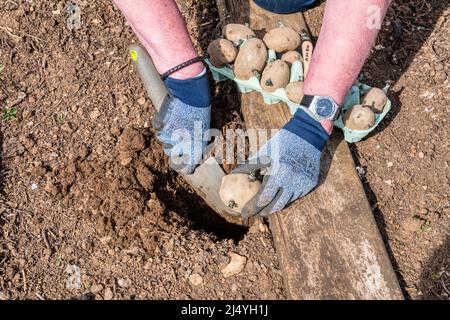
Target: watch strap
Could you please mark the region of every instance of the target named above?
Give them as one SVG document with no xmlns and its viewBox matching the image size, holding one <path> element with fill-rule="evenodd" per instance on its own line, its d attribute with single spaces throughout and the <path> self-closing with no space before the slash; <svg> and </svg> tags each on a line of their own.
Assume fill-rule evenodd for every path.
<svg viewBox="0 0 450 320">
<path fill-rule="evenodd" d="M 314 99 L 314 97 L 313 95 L 309 95 L 305 94 L 302 99 L 300 103 L 300 105 L 305 106 L 303 107 L 309 108 Z"/>
</svg>

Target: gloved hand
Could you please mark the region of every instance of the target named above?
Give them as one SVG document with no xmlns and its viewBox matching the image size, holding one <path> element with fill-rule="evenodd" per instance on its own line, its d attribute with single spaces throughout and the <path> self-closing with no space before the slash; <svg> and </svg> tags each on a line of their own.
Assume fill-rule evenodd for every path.
<svg viewBox="0 0 450 320">
<path fill-rule="evenodd" d="M 247 223 L 249 218 L 257 215 L 266 216 L 280 210 L 293 201 L 308 194 L 317 184 L 320 172 L 320 161 L 323 148 L 329 137 L 319 122 L 314 119 L 303 110 L 298 109 L 291 120 L 278 132 L 253 156 L 244 164 L 236 168 L 232 173 L 253 173 L 260 169 L 264 175 L 263 182 L 258 192 L 242 209 L 242 218 Z"/>
<path fill-rule="evenodd" d="M 203 133 L 210 128 L 211 99 L 208 78 L 205 70 L 198 76 L 193 78 L 182 80 L 167 78 L 165 82 L 170 94 L 158 113 L 155 113 L 152 122 L 153 126 L 157 132 L 156 137 L 163 145 L 165 154 L 169 157 L 171 167 L 178 172 L 186 174 L 191 174 L 202 159 L 203 150 L 207 144 Z"/>
</svg>

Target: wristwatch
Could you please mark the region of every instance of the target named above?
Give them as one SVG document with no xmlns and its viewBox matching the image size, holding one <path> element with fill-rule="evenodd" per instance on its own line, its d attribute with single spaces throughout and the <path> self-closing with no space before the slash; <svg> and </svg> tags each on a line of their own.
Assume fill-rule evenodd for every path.
<svg viewBox="0 0 450 320">
<path fill-rule="evenodd" d="M 339 114 L 340 106 L 330 97 L 326 96 L 322 96 L 304 95 L 300 105 L 306 109 L 306 111 L 318 121 L 324 120 L 328 120 L 335 121 Z"/>
</svg>

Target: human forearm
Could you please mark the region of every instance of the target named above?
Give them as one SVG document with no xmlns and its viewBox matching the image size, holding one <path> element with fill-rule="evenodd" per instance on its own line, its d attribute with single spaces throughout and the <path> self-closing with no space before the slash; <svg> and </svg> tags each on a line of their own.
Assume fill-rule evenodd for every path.
<svg viewBox="0 0 450 320">
<path fill-rule="evenodd" d="M 112 0 L 122 12 L 133 29 L 135 33 L 150 55 L 159 73 L 163 73 L 172 68 L 190 59 L 197 57 L 197 53 L 193 45 L 186 28 L 185 22 L 174 0 Z M 184 68 L 170 76 L 177 79 L 186 79 L 198 75 L 204 68 L 201 63 L 197 63 Z"/>
<path fill-rule="evenodd" d="M 332 97 L 338 104 L 342 104 L 349 89 L 357 77 L 374 43 L 380 27 L 377 23 L 377 19 L 381 23 L 389 4 L 389 0 L 328 0 L 326 4 L 325 13 L 321 31 L 312 59 L 309 71 L 305 81 L 304 90 L 305 94 L 316 95 L 326 95 Z M 333 124 L 328 121 L 321 124 L 330 132 Z"/>
</svg>

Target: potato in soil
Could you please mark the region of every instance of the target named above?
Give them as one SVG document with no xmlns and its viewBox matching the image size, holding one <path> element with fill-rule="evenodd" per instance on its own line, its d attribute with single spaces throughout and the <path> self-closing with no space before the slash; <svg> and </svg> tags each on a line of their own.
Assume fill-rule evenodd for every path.
<svg viewBox="0 0 450 320">
<path fill-rule="evenodd" d="M 228 24 L 223 27 L 222 32 L 223 37 L 228 40 L 233 42 L 238 45 L 241 40 L 247 40 L 251 38 L 255 37 L 255 33 L 248 27 L 244 25 L 240 24 Z"/>
<path fill-rule="evenodd" d="M 248 40 L 241 46 L 236 58 L 234 65 L 234 71 L 236 77 L 243 80 L 247 80 L 254 76 L 259 75 L 263 70 L 266 63 L 268 53 L 265 45 L 261 39 L 253 38 Z"/>
<path fill-rule="evenodd" d="M 264 42 L 268 48 L 280 53 L 294 50 L 300 46 L 301 40 L 300 35 L 294 30 L 290 28 L 286 27 L 281 27 L 273 29 L 266 33 L 263 39 Z"/>
<path fill-rule="evenodd" d="M 345 127 L 346 127 L 352 130 L 366 130 L 372 127 L 375 123 L 375 113 L 371 110 L 369 106 L 359 105 L 355 105 L 347 110 L 344 115 L 343 120 Z"/>
<path fill-rule="evenodd" d="M 303 98 L 304 94 L 303 91 L 303 87 L 304 83 L 301 81 L 295 81 L 297 82 L 292 82 L 288 84 L 285 88 L 285 91 L 288 98 L 292 101 L 299 104 Z"/>
<path fill-rule="evenodd" d="M 291 65 L 296 61 L 304 62 L 303 61 L 301 54 L 299 52 L 292 50 L 293 51 L 288 51 L 281 56 L 281 60 L 284 61 L 290 65 Z"/>
<path fill-rule="evenodd" d="M 210 60 L 213 65 L 220 68 L 227 64 L 233 63 L 235 61 L 237 54 L 237 49 L 231 41 L 224 39 L 214 39 L 209 45 L 207 51 L 209 55 Z"/>
<path fill-rule="evenodd" d="M 290 71 L 289 67 L 287 63 L 281 60 L 277 60 L 268 63 L 262 74 L 260 82 L 262 89 L 269 92 L 273 92 L 280 88 L 284 88 L 289 82 L 289 77 Z"/>
<path fill-rule="evenodd" d="M 377 113 L 381 113 L 388 100 L 386 93 L 381 89 L 377 88 L 372 88 L 363 96 L 362 100 L 362 104 L 365 105 L 369 106 L 372 110 L 373 112 Z"/>
<path fill-rule="evenodd" d="M 258 191 L 261 185 L 260 181 L 248 174 L 242 173 L 238 173 L 234 174 L 230 174 L 223 177 L 220 188 L 219 195 L 222 202 L 233 210 L 240 213 L 245 204 L 252 198 L 253 198 Z"/>
</svg>

